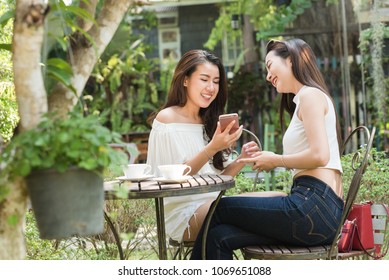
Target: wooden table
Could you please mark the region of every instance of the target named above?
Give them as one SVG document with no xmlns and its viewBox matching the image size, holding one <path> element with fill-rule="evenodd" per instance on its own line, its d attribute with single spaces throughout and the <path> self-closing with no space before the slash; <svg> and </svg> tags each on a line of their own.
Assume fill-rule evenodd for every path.
<svg viewBox="0 0 389 280">
<path fill-rule="evenodd" d="M 167 260 L 166 231 L 165 233 L 163 198 L 168 197 L 191 195 L 212 192 L 219 192 L 216 202 L 211 205 L 206 221 L 206 229 L 204 233 L 206 236 L 210 219 L 219 200 L 226 190 L 235 186 L 235 182 L 232 176 L 218 175 L 203 175 L 190 176 L 187 182 L 177 183 L 161 183 L 152 179 L 140 182 L 118 181 L 109 181 L 104 183 L 105 195 L 105 200 L 120 199 L 124 198 L 117 196 L 117 188 L 125 188 L 128 192 L 127 199 L 147 199 L 154 198 L 157 224 L 157 231 L 159 251 L 159 258 L 163 260 Z M 110 221 L 109 216 L 105 214 L 106 220 L 114 235 L 118 247 L 120 258 L 124 260 L 124 256 L 119 236 L 112 222 Z M 203 252 L 206 245 L 206 238 L 203 238 Z"/>
</svg>

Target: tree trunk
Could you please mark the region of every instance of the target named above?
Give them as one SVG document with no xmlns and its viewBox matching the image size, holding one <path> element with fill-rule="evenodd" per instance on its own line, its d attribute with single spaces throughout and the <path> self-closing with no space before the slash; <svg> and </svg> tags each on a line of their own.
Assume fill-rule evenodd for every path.
<svg viewBox="0 0 389 280">
<path fill-rule="evenodd" d="M 243 26 L 243 42 L 245 54 L 245 65 L 249 65 L 247 66 L 251 69 L 247 69 L 250 71 L 254 71 L 253 66 L 257 64 L 259 59 L 257 54 L 256 45 L 255 47 L 254 29 L 252 24 L 250 21 L 250 16 L 246 15 L 244 15 Z"/>
<path fill-rule="evenodd" d="M 17 129 L 21 132 L 36 127 L 42 115 L 48 111 L 47 96 L 43 80 L 41 69 L 41 49 L 43 42 L 44 24 L 44 19 L 45 7 L 41 4 L 33 4 L 39 2 L 32 0 L 18 0 L 16 4 L 16 9 L 13 39 L 13 65 L 15 90 L 20 118 L 20 122 Z"/>
<path fill-rule="evenodd" d="M 20 178 L 15 181 L 10 192 L 5 200 L 0 203 L 0 260 L 16 260 L 25 259 L 26 251 L 24 239 L 24 233 L 25 217 L 27 206 L 27 193 L 23 178 Z"/>
<path fill-rule="evenodd" d="M 133 1 L 123 0 L 106 0 L 97 20 L 98 25 L 90 28 L 89 24 L 84 25 L 94 41 L 93 45 L 85 47 L 82 42 L 76 41 L 74 56 L 69 59 L 74 73 L 72 83 L 77 92 L 77 96 L 64 86 L 59 84 L 51 94 L 49 103 L 47 96 L 41 71 L 41 51 L 43 40 L 44 23 L 46 8 L 44 0 L 16 0 L 16 7 L 13 40 L 13 59 L 15 91 L 19 109 L 20 121 L 18 128 L 20 132 L 31 129 L 37 126 L 43 114 L 47 112 L 50 104 L 50 111 L 57 110 L 64 115 L 72 109 L 83 89 L 89 77 L 98 58 L 111 40 L 123 17 Z M 0 204 L 0 259 L 25 259 L 24 223 L 27 206 L 28 196 L 23 178 L 18 178 L 10 187 L 10 193 Z"/>
<path fill-rule="evenodd" d="M 85 40 L 78 40 L 73 50 L 73 55 L 69 58 L 72 65 L 73 73 L 72 84 L 75 89 L 76 94 L 69 89 L 62 85 L 57 85 L 53 91 L 49 94 L 49 111 L 57 111 L 60 115 L 64 115 L 74 107 L 81 95 L 87 81 L 97 60 L 103 52 L 115 33 L 122 19 L 133 1 L 123 0 L 106 0 L 97 20 L 97 27 L 95 24 L 88 32 L 94 41 L 93 45 L 89 44 L 85 46 Z"/>
<path fill-rule="evenodd" d="M 16 96 L 18 104 L 20 117 L 20 122 L 18 126 L 18 131 L 24 131 L 35 127 L 39 122 L 41 115 L 47 111 L 47 99 L 42 77 L 41 73 L 40 58 L 40 51 L 43 40 L 43 26 L 45 11 L 45 7 L 42 1 L 28 0 L 18 0 L 16 4 L 16 8 L 13 41 L 13 58 L 14 80 Z M 23 178 L 18 178 L 10 187 L 10 192 L 6 198 L 0 205 L 0 259 L 25 259 L 24 224 L 27 201 L 28 197 Z"/>
</svg>

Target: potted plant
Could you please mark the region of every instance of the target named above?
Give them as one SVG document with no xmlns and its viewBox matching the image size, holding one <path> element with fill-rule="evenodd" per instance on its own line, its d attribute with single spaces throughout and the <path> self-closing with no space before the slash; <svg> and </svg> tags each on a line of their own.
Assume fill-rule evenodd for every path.
<svg viewBox="0 0 389 280">
<path fill-rule="evenodd" d="M 18 177 L 25 177 L 28 190 L 41 238 L 46 239 L 66 238 L 75 235 L 94 235 L 103 232 L 104 218 L 103 208 L 104 204 L 103 170 L 112 164 L 121 164 L 128 158 L 123 152 L 110 148 L 109 143 L 120 142 L 121 136 L 102 126 L 97 117 L 92 115 L 85 117 L 72 113 L 66 118 L 59 118 L 53 115 L 45 115 L 42 120 L 36 128 L 16 135 L 4 150 L 1 156 L 1 178 L 7 177 L 8 182 Z"/>
</svg>

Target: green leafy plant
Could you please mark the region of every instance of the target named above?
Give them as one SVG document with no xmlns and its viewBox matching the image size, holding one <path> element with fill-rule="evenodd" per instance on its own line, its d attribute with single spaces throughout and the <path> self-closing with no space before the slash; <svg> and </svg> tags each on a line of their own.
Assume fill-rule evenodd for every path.
<svg viewBox="0 0 389 280">
<path fill-rule="evenodd" d="M 363 176 L 356 200 L 356 202 L 369 201 L 373 201 L 379 203 L 389 203 L 389 195 L 388 191 L 389 181 L 389 158 L 384 151 L 377 151 L 374 147 L 371 152 L 371 157 L 369 160 L 369 164 Z M 342 156 L 343 176 L 343 185 L 346 192 L 350 184 L 354 171 L 351 166 L 351 163 L 354 153 L 346 155 Z"/>
<path fill-rule="evenodd" d="M 12 137 L 13 131 L 17 124 L 19 120 L 19 117 L 17 112 L 17 108 L 16 101 L 6 98 L 0 98 L 0 137 L 2 137 L 5 142 L 9 141 Z M 0 145 L 1 143 L 3 141 L 0 141 Z"/>
<path fill-rule="evenodd" d="M 14 137 L 10 144 L 6 146 L 1 156 L 0 185 L 0 202 L 2 192 L 4 196 L 7 183 L 19 176 L 24 177 L 29 175 L 32 171 L 52 168 L 60 172 L 64 172 L 71 167 L 77 167 L 101 173 L 113 163 L 120 164 L 127 161 L 127 157 L 122 151 L 112 149 L 109 145 L 111 143 L 117 143 L 121 142 L 119 134 L 112 132 L 108 129 L 100 124 L 97 116 L 91 115 L 84 117 L 71 113 L 68 118 L 58 118 L 52 115 L 45 115 L 42 120 L 36 128 L 24 132 Z"/>
<path fill-rule="evenodd" d="M 4 140 L 4 142 L 8 142 L 12 136 L 15 128 L 19 120 L 19 116 L 17 110 L 17 105 L 14 90 L 13 79 L 12 56 L 11 48 L 13 24 L 12 18 L 14 13 L 12 8 L 15 4 L 2 1 L 0 8 L 0 30 L 1 28 L 0 37 L 0 146 Z"/>
<path fill-rule="evenodd" d="M 112 40 L 100 58 L 94 69 L 87 86 L 84 91 L 84 104 L 90 112 L 100 112 L 101 120 L 104 125 L 123 135 L 137 131 L 147 131 L 151 129 L 147 122 L 147 118 L 149 114 L 157 109 L 162 104 L 163 100 L 158 87 L 158 81 L 159 61 L 152 59 L 147 59 L 146 54 L 152 51 L 153 46 L 148 44 L 144 34 L 136 34 L 133 30 L 134 26 L 139 26 L 137 30 L 144 30 L 156 25 L 156 17 L 152 14 L 146 13 L 142 13 L 145 17 L 144 21 L 136 20 L 129 24 L 125 19 L 120 25 Z M 143 26 L 148 22 L 148 28 Z"/>
<path fill-rule="evenodd" d="M 241 0 L 237 1 L 227 1 L 223 5 L 223 11 L 215 23 L 215 25 L 207 41 L 204 46 L 212 50 L 216 47 L 218 42 L 222 40 L 227 32 L 229 39 L 234 40 L 237 36 L 240 30 L 233 30 L 230 23 L 232 15 L 235 14 L 249 15 L 251 23 L 252 23 L 256 31 L 256 39 L 259 40 L 267 39 L 283 32 L 287 26 L 295 20 L 299 15 L 303 14 L 305 10 L 311 8 L 313 3 L 318 0 L 302 0 L 280 1 L 264 0 Z M 325 3 L 332 4 L 337 0 L 329 0 Z"/>
</svg>

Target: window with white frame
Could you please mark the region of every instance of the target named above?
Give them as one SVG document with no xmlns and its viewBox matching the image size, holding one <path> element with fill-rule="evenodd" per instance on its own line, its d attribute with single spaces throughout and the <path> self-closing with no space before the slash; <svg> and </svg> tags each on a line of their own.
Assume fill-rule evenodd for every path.
<svg viewBox="0 0 389 280">
<path fill-rule="evenodd" d="M 222 48 L 223 64 L 226 66 L 233 66 L 237 63 L 238 63 L 237 59 L 242 52 L 243 50 L 242 36 L 238 36 L 235 40 L 230 37 L 229 39 L 227 34 L 226 33 L 223 37 L 222 44 Z"/>
<path fill-rule="evenodd" d="M 159 25 L 158 24 L 159 42 L 159 55 L 162 65 L 163 65 L 165 61 L 173 61 L 177 62 L 181 56 L 180 41 L 180 30 L 178 26 L 178 12 L 171 12 L 169 13 L 163 13 L 158 15 Z"/>
</svg>

